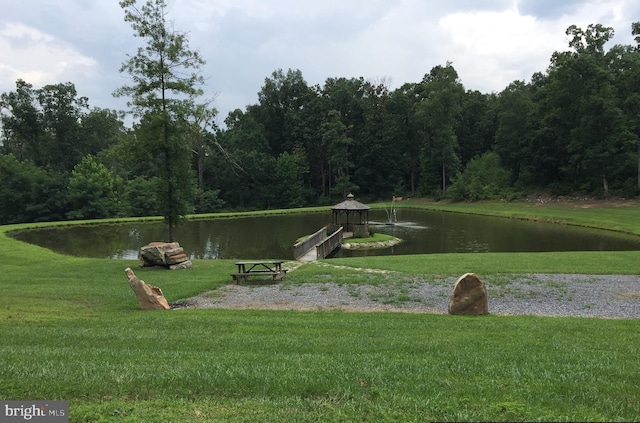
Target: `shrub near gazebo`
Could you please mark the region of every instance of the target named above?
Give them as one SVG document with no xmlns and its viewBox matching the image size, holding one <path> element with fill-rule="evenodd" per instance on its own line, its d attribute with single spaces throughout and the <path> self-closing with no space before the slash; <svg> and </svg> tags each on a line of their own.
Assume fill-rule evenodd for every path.
<svg viewBox="0 0 640 423">
<path fill-rule="evenodd" d="M 338 227 L 342 227 L 345 232 L 353 234 L 353 237 L 369 237 L 368 220 L 368 212 L 370 207 L 355 200 L 353 194 L 348 194 L 346 200 L 331 207 L 332 210 L 333 224 Z"/>
</svg>

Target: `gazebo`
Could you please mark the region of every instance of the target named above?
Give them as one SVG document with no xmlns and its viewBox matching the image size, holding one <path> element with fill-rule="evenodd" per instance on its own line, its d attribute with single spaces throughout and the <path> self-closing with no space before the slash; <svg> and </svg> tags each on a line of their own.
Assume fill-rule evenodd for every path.
<svg viewBox="0 0 640 423">
<path fill-rule="evenodd" d="M 345 232 L 352 232 L 354 237 L 369 237 L 368 222 L 368 212 L 370 207 L 355 200 L 353 194 L 349 194 L 344 202 L 342 202 L 331 207 L 333 218 L 333 223 L 338 227 L 342 226 Z M 346 214 L 346 223 L 341 223 L 341 216 Z"/>
</svg>

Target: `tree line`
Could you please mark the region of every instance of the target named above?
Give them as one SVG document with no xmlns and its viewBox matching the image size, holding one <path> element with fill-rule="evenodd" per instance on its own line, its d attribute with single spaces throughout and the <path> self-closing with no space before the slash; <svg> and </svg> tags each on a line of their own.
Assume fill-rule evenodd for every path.
<svg viewBox="0 0 640 423">
<path fill-rule="evenodd" d="M 229 112 L 223 128 L 217 127 L 211 100 L 203 100 L 199 67 L 205 62 L 189 48 L 186 37 L 166 23 L 163 0 L 150 0 L 140 9 L 134 0 L 121 1 L 126 20 L 147 43 L 120 70 L 131 75 L 132 85 L 119 88 L 114 94 L 130 98 L 130 110 L 137 122 L 127 128 L 120 112 L 90 107 L 88 98 L 79 96 L 71 82 L 38 87 L 18 79 L 15 90 L 0 94 L 0 224 L 24 222 L 128 216 L 163 215 L 171 227 L 188 213 L 296 207 L 333 204 L 351 192 L 364 201 L 389 200 L 394 196 L 425 196 L 458 200 L 513 199 L 534 192 L 599 196 L 637 196 L 640 192 L 640 22 L 631 27 L 638 45 L 617 45 L 605 50 L 605 45 L 614 35 L 613 29 L 599 25 L 567 28 L 569 50 L 552 54 L 548 69 L 534 74 L 530 82 L 514 81 L 498 94 L 465 90 L 452 63 L 435 66 L 421 80 L 392 90 L 386 80 L 369 81 L 362 78 L 328 78 L 322 86 L 308 86 L 300 70 L 276 70 L 266 79 L 255 104 Z"/>
</svg>

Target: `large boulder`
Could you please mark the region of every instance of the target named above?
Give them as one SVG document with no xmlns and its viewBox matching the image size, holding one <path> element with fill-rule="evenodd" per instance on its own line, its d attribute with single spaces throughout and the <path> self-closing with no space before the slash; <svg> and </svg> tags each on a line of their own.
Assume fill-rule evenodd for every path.
<svg viewBox="0 0 640 423">
<path fill-rule="evenodd" d="M 167 310 L 171 308 L 163 295 L 162 290 L 158 287 L 146 284 L 145 282 L 137 278 L 134 273 L 130 268 L 125 269 L 125 270 L 129 283 L 137 298 L 141 309 L 146 310 Z"/>
<path fill-rule="evenodd" d="M 176 242 L 152 242 L 147 245 L 140 248 L 140 253 L 141 267 L 154 267 L 159 266 L 173 270 L 178 269 L 191 268 L 192 264 L 188 257 L 184 252 L 183 248 Z"/>
<path fill-rule="evenodd" d="M 485 285 L 475 273 L 467 273 L 458 279 L 454 286 L 450 299 L 448 308 L 449 314 L 456 315 L 484 315 L 488 314 L 488 299 Z"/>
</svg>

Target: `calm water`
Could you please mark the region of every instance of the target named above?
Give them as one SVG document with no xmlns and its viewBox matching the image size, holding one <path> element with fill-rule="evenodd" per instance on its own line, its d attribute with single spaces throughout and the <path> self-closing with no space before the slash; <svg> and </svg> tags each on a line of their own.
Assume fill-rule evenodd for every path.
<svg viewBox="0 0 640 423">
<path fill-rule="evenodd" d="M 371 210 L 369 218 L 372 231 L 401 237 L 405 242 L 391 248 L 363 251 L 340 250 L 338 257 L 464 252 L 531 252 L 554 251 L 611 251 L 640 250 L 640 237 L 619 236 L 610 232 L 499 218 L 418 210 L 400 209 L 397 213 L 398 225 L 386 225 L 387 217 L 385 210 Z M 299 237 L 313 233 L 332 220 L 331 212 L 244 218 L 192 221 L 176 228 L 175 238 L 193 259 L 254 259 L 275 258 L 288 260 L 293 258 L 293 245 Z M 132 223 L 113 225 L 83 226 L 53 229 L 39 229 L 13 234 L 15 238 L 65 254 L 86 257 L 111 258 L 137 258 L 139 248 L 149 242 L 166 240 L 166 226 L 162 223 Z"/>
</svg>

